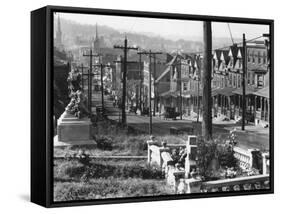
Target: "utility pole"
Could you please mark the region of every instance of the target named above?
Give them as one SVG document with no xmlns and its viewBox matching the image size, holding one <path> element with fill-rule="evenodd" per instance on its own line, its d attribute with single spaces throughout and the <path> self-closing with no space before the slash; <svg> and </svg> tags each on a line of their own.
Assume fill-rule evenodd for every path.
<svg viewBox="0 0 281 214">
<path fill-rule="evenodd" d="M 179 63 L 178 63 L 174 66 L 180 66 L 178 79 L 180 88 L 179 90 L 180 94 L 180 120 L 182 120 L 182 112 L 183 114 L 182 107 L 183 109 L 182 105 L 183 106 L 182 100 L 183 102 L 182 95 L 182 58 L 181 60 L 180 58 Z"/>
<path fill-rule="evenodd" d="M 139 108 L 142 113 L 143 110 L 142 97 L 143 81 L 142 60 L 141 53 L 137 53 L 139 54 L 139 76 L 140 80 L 139 93 L 139 105 L 138 109 Z"/>
<path fill-rule="evenodd" d="M 104 90 L 103 75 L 103 69 L 106 67 L 110 67 L 106 65 L 105 65 L 100 62 L 100 59 L 99 62 L 100 63 L 93 65 L 96 66 L 100 67 L 100 71 L 101 73 L 100 77 L 101 85 L 101 93 L 102 107 L 102 111 L 104 114 Z"/>
<path fill-rule="evenodd" d="M 203 62 L 202 83 L 202 90 L 203 94 L 202 99 L 203 109 L 202 130 L 202 136 L 207 140 L 211 139 L 212 137 L 212 116 L 211 112 L 212 108 L 211 85 L 211 81 L 212 61 L 212 37 L 211 22 L 209 21 L 204 21 L 203 24 L 203 43 L 204 41 L 203 48 Z"/>
<path fill-rule="evenodd" d="M 179 75 L 180 81 L 180 120 L 182 120 L 182 116 L 183 112 L 182 110 L 183 106 L 182 91 L 182 69 L 181 58 L 180 61 L 180 71 Z"/>
<path fill-rule="evenodd" d="M 150 119 L 149 126 L 149 133 L 151 136 L 152 132 L 152 112 L 151 101 L 152 97 L 151 92 L 151 85 L 152 73 L 151 69 L 152 57 L 153 54 L 156 57 L 157 54 L 162 54 L 162 52 L 153 52 L 151 50 L 147 51 L 139 52 L 139 54 L 144 54 L 149 55 L 149 115 Z M 155 98 L 155 87 L 154 89 L 154 100 Z"/>
<path fill-rule="evenodd" d="M 247 70 L 247 58 L 246 41 L 245 34 L 243 34 L 243 53 L 242 64 L 243 68 L 242 79 L 242 125 L 241 130 L 245 130 L 245 125 L 246 107 L 246 89 L 245 78 Z"/>
<path fill-rule="evenodd" d="M 197 84 L 197 123 L 199 122 L 200 112 L 200 83 L 201 79 L 200 78 L 201 74 L 200 55 L 198 55 L 197 57 L 196 55 L 197 67 L 198 71 Z"/>
<path fill-rule="evenodd" d="M 89 57 L 90 61 L 90 68 L 88 72 L 88 79 L 89 77 L 88 82 L 88 108 L 91 115 L 92 112 L 92 108 L 91 110 L 92 104 L 92 68 L 93 64 L 92 59 L 93 57 L 100 56 L 98 55 L 93 54 L 92 48 L 91 50 L 90 48 L 90 53 L 88 54 L 83 54 L 84 57 Z"/>
<path fill-rule="evenodd" d="M 84 72 L 84 68 L 87 68 L 85 67 L 84 66 L 82 62 L 81 66 L 76 67 L 79 69 L 81 69 L 81 78 L 82 76 L 81 82 L 81 86 L 84 91 L 84 77 L 83 79 Z"/>
<path fill-rule="evenodd" d="M 127 43 L 128 43 L 127 38 L 125 35 L 124 46 L 116 45 L 114 45 L 114 48 L 119 49 L 123 49 L 124 53 L 123 63 L 124 67 L 123 74 L 123 81 L 122 98 L 122 123 L 125 124 L 126 124 L 126 113 L 125 109 L 126 105 L 126 87 L 127 69 L 127 54 L 128 50 L 132 49 L 133 50 L 138 50 L 138 48 L 134 47 L 129 47 Z"/>
<path fill-rule="evenodd" d="M 157 104 L 156 100 L 157 102 L 156 93 L 157 95 L 156 90 L 156 86 L 155 82 L 156 76 L 156 55 L 157 54 L 153 53 L 154 60 L 154 64 L 153 75 L 154 76 L 153 80 L 154 94 L 154 99 L 153 112 L 153 116 L 155 116 L 156 110 L 156 102 Z"/>
</svg>

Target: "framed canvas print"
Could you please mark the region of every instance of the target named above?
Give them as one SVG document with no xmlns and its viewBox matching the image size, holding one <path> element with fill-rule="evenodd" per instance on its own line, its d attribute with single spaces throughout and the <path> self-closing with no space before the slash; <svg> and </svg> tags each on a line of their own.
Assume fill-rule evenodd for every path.
<svg viewBox="0 0 281 214">
<path fill-rule="evenodd" d="M 47 207 L 163 200 L 274 193 L 273 175 L 273 78 L 274 60 L 273 20 L 162 13 L 67 7 L 48 6 L 31 12 L 31 175 L 31 201 Z"/>
</svg>

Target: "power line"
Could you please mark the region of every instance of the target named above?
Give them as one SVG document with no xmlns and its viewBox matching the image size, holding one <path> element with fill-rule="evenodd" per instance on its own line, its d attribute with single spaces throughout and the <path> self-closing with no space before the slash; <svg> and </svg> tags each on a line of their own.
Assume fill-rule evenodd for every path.
<svg viewBox="0 0 281 214">
<path fill-rule="evenodd" d="M 224 46 L 219 48 L 212 49 L 212 51 L 214 51 L 222 49 L 230 48 L 232 45 L 226 45 L 228 46 Z M 246 43 L 254 41 L 260 38 L 264 37 L 265 36 L 261 36 L 257 37 L 247 40 Z M 203 53 L 203 51 L 199 51 L 197 52 L 189 52 L 185 54 L 199 54 Z M 240 43 L 236 43 L 236 45 L 241 45 L 244 43 L 242 42 L 238 42 Z"/>
<path fill-rule="evenodd" d="M 138 48 L 134 47 L 132 47 L 128 46 L 128 43 L 127 38 L 125 35 L 124 46 L 116 45 L 114 45 L 114 48 L 119 49 L 125 50 L 124 51 L 124 57 L 123 62 L 124 60 L 123 81 L 122 98 L 122 123 L 125 124 L 126 124 L 126 113 L 125 109 L 126 105 L 126 87 L 127 69 L 127 54 L 128 50 L 138 50 Z"/>
<path fill-rule="evenodd" d="M 230 25 L 228 22 L 227 24 L 230 35 L 233 45 L 235 44 L 234 41 L 231 30 Z"/>
<path fill-rule="evenodd" d="M 152 74 L 151 70 L 153 69 L 151 69 L 152 59 L 151 61 L 152 55 L 156 56 L 156 54 L 162 54 L 162 52 L 153 52 L 150 50 L 148 51 L 137 52 L 139 53 L 137 54 L 142 54 L 149 55 L 149 115 L 150 119 L 149 126 L 149 133 L 151 136 L 152 132 L 152 116 L 151 99 L 152 99 L 151 92 L 151 78 Z M 155 87 L 154 88 L 154 107 L 155 105 Z M 154 82 L 155 80 L 155 75 L 154 77 Z M 153 85 L 155 86 L 155 84 Z M 155 111 L 154 112 L 155 114 Z"/>
</svg>

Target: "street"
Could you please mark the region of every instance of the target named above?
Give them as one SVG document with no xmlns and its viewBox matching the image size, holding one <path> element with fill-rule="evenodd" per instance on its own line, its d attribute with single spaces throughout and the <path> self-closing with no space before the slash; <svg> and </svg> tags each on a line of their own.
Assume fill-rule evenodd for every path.
<svg viewBox="0 0 281 214">
<path fill-rule="evenodd" d="M 265 128 L 249 125 L 245 127 L 245 131 L 241 131 L 241 127 L 233 122 L 213 121 L 213 130 L 214 136 L 220 136 L 223 138 L 227 138 L 230 130 L 236 129 L 237 136 L 239 144 L 238 146 L 242 148 L 249 149 L 254 149 L 269 150 L 269 128 Z M 196 121 L 188 120 L 174 120 L 170 119 L 166 120 L 158 116 L 152 117 L 152 133 L 156 136 L 169 135 L 171 127 L 179 128 L 192 127 L 194 128 L 194 134 L 201 134 L 201 122 L 197 123 Z M 127 124 L 135 129 L 139 130 L 146 133 L 149 133 L 149 117 L 145 116 L 137 115 L 133 113 L 127 113 Z M 119 121 L 121 117 L 121 110 L 117 108 L 113 107 L 112 102 L 108 101 L 108 96 L 105 96 L 105 107 L 109 119 Z"/>
</svg>

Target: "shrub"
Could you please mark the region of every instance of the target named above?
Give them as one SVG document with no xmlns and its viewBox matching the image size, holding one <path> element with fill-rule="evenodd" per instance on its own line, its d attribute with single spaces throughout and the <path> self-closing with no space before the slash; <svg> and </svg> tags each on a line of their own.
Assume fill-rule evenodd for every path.
<svg viewBox="0 0 281 214">
<path fill-rule="evenodd" d="M 234 153 L 231 147 L 222 140 L 219 138 L 213 140 L 207 141 L 206 142 L 203 138 L 199 138 L 198 140 L 197 161 L 197 165 L 199 169 L 199 172 L 203 179 L 211 180 L 218 179 L 221 175 L 221 169 L 229 167 L 238 168 L 238 162 L 236 158 L 234 157 Z"/>
<path fill-rule="evenodd" d="M 96 137 L 97 148 L 98 148 L 102 150 L 112 150 L 113 146 L 113 141 L 111 137 L 105 136 L 101 136 L 97 138 Z"/>
</svg>

